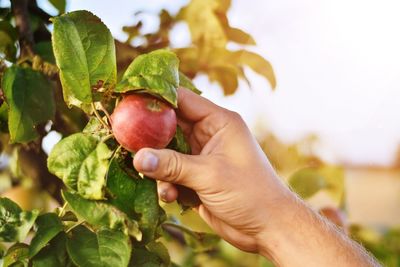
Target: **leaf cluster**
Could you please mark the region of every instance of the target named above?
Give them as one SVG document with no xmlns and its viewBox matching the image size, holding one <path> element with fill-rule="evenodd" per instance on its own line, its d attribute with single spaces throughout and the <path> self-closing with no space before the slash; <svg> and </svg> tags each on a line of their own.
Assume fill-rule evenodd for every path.
<svg viewBox="0 0 400 267">
<path fill-rule="evenodd" d="M 5 101 L 2 106 L 7 127 L 5 131 L 13 145 L 12 155 L 16 150 L 19 160 L 22 151 L 27 150 L 35 154 L 45 134 L 53 129 L 67 136 L 56 144 L 46 159 L 45 169 L 54 182 L 59 178 L 63 185 L 61 199 L 64 203 L 63 209 L 39 215 L 39 210 L 23 211 L 18 205 L 6 198 L 0 198 L 0 242 L 15 242 L 4 254 L 3 262 L 4 266 L 151 266 L 171 266 L 168 250 L 158 240 L 166 230 L 161 227 L 167 216 L 159 205 L 156 184 L 154 180 L 143 177 L 132 168 L 132 155 L 122 148 L 113 137 L 109 115 L 124 95 L 129 93 L 150 94 L 167 102 L 177 108 L 177 87 L 183 85 L 196 92 L 200 92 L 183 73 L 179 72 L 179 59 L 172 51 L 164 49 L 137 56 L 117 82 L 117 65 L 114 41 L 109 30 L 99 18 L 87 11 L 76 11 L 52 18 L 54 28 L 50 45 L 40 47 L 41 51 L 46 51 L 48 56 L 26 55 L 22 63 L 17 62 L 4 69 L 1 85 Z M 190 148 L 180 130 L 168 147 L 183 152 L 190 152 Z M 26 165 L 15 164 L 14 173 L 30 175 L 30 170 L 22 169 Z M 57 69 L 57 79 L 45 71 L 44 67 L 52 65 Z M 27 242 L 28 233 L 32 233 L 32 242 Z M 196 234 L 199 239 L 204 239 L 204 235 Z M 209 243 L 215 242 L 219 239 L 214 237 Z M 197 244 L 192 240 L 188 245 Z"/>
<path fill-rule="evenodd" d="M 211 81 L 216 82 L 221 86 L 226 95 L 232 94 L 238 89 L 240 79 L 251 85 L 245 70 L 250 69 L 268 80 L 273 89 L 277 84 L 271 64 L 259 54 L 253 52 L 247 48 L 256 44 L 251 35 L 240 29 L 231 26 L 227 17 L 227 12 L 231 4 L 231 0 L 192 0 L 175 15 L 163 9 L 158 15 L 160 21 L 158 31 L 151 33 L 143 33 L 146 24 L 146 20 L 142 12 L 137 14 L 139 18 L 135 24 L 122 28 L 128 36 L 125 42 L 116 42 L 117 58 L 122 59 L 118 69 L 125 69 L 129 63 L 128 59 L 143 53 L 170 46 L 171 40 L 171 32 L 177 24 L 182 23 L 187 25 L 191 39 L 191 45 L 187 47 L 178 47 L 173 49 L 179 58 L 181 71 L 190 78 L 195 78 L 198 73 L 205 73 Z M 228 47 L 233 42 L 237 48 L 233 50 Z"/>
</svg>

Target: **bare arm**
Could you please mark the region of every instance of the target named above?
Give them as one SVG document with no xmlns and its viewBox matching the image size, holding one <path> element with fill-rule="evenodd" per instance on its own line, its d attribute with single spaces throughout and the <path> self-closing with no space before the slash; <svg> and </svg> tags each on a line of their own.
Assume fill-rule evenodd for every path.
<svg viewBox="0 0 400 267">
<path fill-rule="evenodd" d="M 379 266 L 363 248 L 337 230 L 333 224 L 327 222 L 314 212 L 281 182 L 263 152 L 239 115 L 216 105 L 209 101 L 185 89 L 180 89 L 178 93 L 179 111 L 178 110 L 179 123 L 192 148 L 193 155 L 184 155 L 171 150 L 142 149 L 135 155 L 134 164 L 137 170 L 152 178 L 159 180 L 158 188 L 161 199 L 167 202 L 176 200 L 178 192 L 173 184 L 179 184 L 195 189 L 203 203 L 197 209 L 201 217 L 223 238 L 240 249 L 261 254 L 270 259 L 279 266 Z"/>
<path fill-rule="evenodd" d="M 305 262 L 307 266 L 380 266 L 370 254 L 360 245 L 351 239 L 340 229 L 335 225 L 312 210 L 300 199 L 295 196 L 289 200 L 290 204 L 286 205 L 285 216 L 283 216 L 278 225 L 267 227 L 259 240 L 260 246 L 259 253 L 264 256 L 270 259 L 278 266 L 304 266 Z"/>
</svg>

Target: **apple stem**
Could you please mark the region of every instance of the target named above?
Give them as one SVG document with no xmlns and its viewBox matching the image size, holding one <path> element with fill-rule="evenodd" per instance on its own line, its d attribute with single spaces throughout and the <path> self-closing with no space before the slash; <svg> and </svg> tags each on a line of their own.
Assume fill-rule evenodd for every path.
<svg viewBox="0 0 400 267">
<path fill-rule="evenodd" d="M 108 124 L 107 125 L 101 117 L 96 108 L 93 102 L 92 101 L 91 105 L 94 113 L 96 117 L 103 126 L 111 132 L 111 128 Z"/>
</svg>

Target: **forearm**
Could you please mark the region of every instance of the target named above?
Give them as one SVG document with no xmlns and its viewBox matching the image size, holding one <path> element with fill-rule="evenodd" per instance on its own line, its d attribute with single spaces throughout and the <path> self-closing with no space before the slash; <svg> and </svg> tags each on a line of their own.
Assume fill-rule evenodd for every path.
<svg viewBox="0 0 400 267">
<path fill-rule="evenodd" d="M 264 256 L 272 259 L 277 266 L 288 266 L 292 267 L 299 266 L 349 266 L 353 267 L 358 266 L 380 266 L 359 244 L 349 238 L 340 230 L 334 225 L 314 212 L 301 200 L 296 197 L 290 197 L 280 211 L 286 213 L 279 220 L 272 222 L 260 238 L 260 253 Z"/>
</svg>

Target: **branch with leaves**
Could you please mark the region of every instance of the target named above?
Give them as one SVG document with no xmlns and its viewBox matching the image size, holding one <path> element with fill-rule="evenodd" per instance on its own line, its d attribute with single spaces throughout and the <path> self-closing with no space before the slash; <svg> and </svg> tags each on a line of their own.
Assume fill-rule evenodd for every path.
<svg viewBox="0 0 400 267">
<path fill-rule="evenodd" d="M 177 108 L 177 88 L 182 85 L 195 92 L 201 93 L 190 80 L 199 72 L 206 72 L 210 78 L 220 82 L 226 93 L 232 93 L 238 86 L 231 82 L 232 75 L 221 77 L 216 70 L 222 66 L 210 65 L 211 59 L 219 51 L 228 58 L 215 58 L 214 62 L 225 61 L 234 71 L 235 79 L 245 78 L 244 72 L 236 72 L 245 66 L 254 64 L 266 70 L 254 69 L 270 79 L 273 75 L 269 63 L 257 55 L 251 61 L 241 61 L 243 52 L 227 50 L 226 43 L 203 42 L 209 40 L 207 31 L 196 33 L 197 29 L 192 27 L 194 22 L 183 14 L 201 2 L 194 0 L 175 17 L 164 10 L 159 14 L 161 24 L 157 32 L 146 34 L 141 33 L 142 22 L 123 29 L 130 35 L 125 43 L 115 41 L 110 32 L 100 19 L 88 11 L 77 11 L 55 17 L 48 21 L 49 15 L 39 7 L 35 1 L 13 0 L 11 8 L 4 8 L 0 14 L 0 34 L 5 37 L 0 42 L 1 70 L 1 85 L 5 100 L 0 109 L 0 135 L 4 154 L 15 163 L 0 172 L 10 174 L 13 183 L 22 186 L 27 184 L 46 191 L 64 205 L 62 209 L 51 212 L 38 210 L 26 211 L 8 199 L 0 197 L 0 242 L 16 242 L 4 252 L 3 265 L 90 266 L 173 266 L 165 246 L 158 240 L 163 236 L 167 236 L 171 229 L 185 240 L 185 245 L 193 247 L 193 252 L 211 250 L 219 239 L 216 235 L 194 232 L 178 224 L 165 223 L 167 218 L 164 210 L 159 206 L 156 184 L 153 180 L 142 176 L 131 166 L 132 154 L 116 142 L 112 128 L 110 115 L 123 97 L 129 94 L 148 94 L 172 108 Z M 192 33 L 192 46 L 185 48 L 169 49 L 171 29 L 181 20 L 187 21 Z M 250 36 L 242 31 L 230 27 L 222 14 L 227 11 L 216 9 L 214 4 L 206 13 L 220 17 L 221 37 L 244 44 L 241 38 Z M 188 209 L 199 204 L 199 199 L 193 191 L 179 186 L 181 208 Z M 190 153 L 190 148 L 180 127 L 167 147 L 185 153 Z M 50 131 L 56 131 L 64 137 L 53 149 L 47 157 L 42 148 L 45 137 Z M 65 1 L 50 1 L 62 14 L 65 10 Z M 146 41 L 138 46 L 131 45 L 137 37 Z M 53 22 L 53 32 L 45 26 Z M 29 233 L 33 238 L 30 242 L 26 239 Z M 254 44 L 251 38 L 245 44 Z"/>
</svg>

